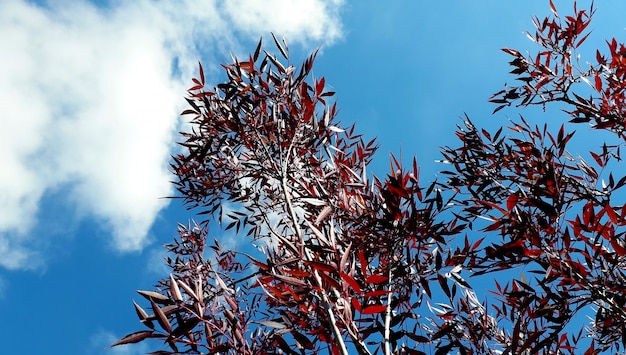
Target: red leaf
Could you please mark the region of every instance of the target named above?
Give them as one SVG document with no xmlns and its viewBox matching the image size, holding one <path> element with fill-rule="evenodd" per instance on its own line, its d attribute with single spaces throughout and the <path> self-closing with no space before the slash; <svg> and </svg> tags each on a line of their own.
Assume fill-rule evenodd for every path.
<svg viewBox="0 0 626 355">
<path fill-rule="evenodd" d="M 339 272 L 339 274 L 344 281 L 353 289 L 355 293 L 359 294 L 363 293 L 361 288 L 354 278 L 353 278 L 349 275 L 343 272 Z"/>
<path fill-rule="evenodd" d="M 601 78 L 599 74 L 596 74 L 595 79 L 595 88 L 598 92 L 602 92 L 602 82 Z"/>
<path fill-rule="evenodd" d="M 291 275 L 294 277 L 309 277 L 310 275 L 311 274 L 305 271 L 294 269 L 284 269 L 286 270 L 282 270 L 282 271 Z"/>
<path fill-rule="evenodd" d="M 387 306 L 383 305 L 370 305 L 372 306 L 368 306 L 362 309 L 361 313 L 364 314 L 374 314 L 384 312 L 387 308 Z"/>
<path fill-rule="evenodd" d="M 135 343 L 137 343 L 145 339 L 149 338 L 153 338 L 164 337 L 160 335 L 155 335 L 153 331 L 140 331 L 133 333 L 129 334 L 117 341 L 108 347 L 111 348 L 120 345 Z"/>
<path fill-rule="evenodd" d="M 509 215 L 508 211 L 504 210 L 503 208 L 496 204 L 492 202 L 488 201 L 480 201 L 481 203 L 498 210 L 502 213 L 507 216 Z"/>
<path fill-rule="evenodd" d="M 507 200 L 507 208 L 509 211 L 513 209 L 516 205 L 519 199 L 518 195 L 515 193 L 513 194 L 511 194 Z"/>
<path fill-rule="evenodd" d="M 590 153 L 596 162 L 600 167 L 603 167 L 604 165 L 599 155 L 591 151 L 590 152 Z"/>
<path fill-rule="evenodd" d="M 203 86 L 204 86 L 205 82 L 205 78 L 202 65 L 199 61 L 199 68 L 200 80 Z"/>
<path fill-rule="evenodd" d="M 525 253 L 525 256 L 533 257 L 537 257 L 541 255 L 543 252 L 542 250 L 538 249 L 531 249 L 529 250 L 525 250 L 524 255 Z"/>
<path fill-rule="evenodd" d="M 578 48 L 587 38 L 591 33 L 592 32 L 590 32 L 586 34 L 583 38 L 578 41 L 575 47 Z"/>
<path fill-rule="evenodd" d="M 361 270 L 363 274 L 363 275 L 367 275 L 367 262 L 365 258 L 364 250 L 362 249 L 361 248 L 358 255 L 361 266 Z"/>
<path fill-rule="evenodd" d="M 351 302 L 353 306 L 357 311 L 361 312 L 362 310 L 361 304 L 360 303 L 356 298 L 352 298 Z"/>
<path fill-rule="evenodd" d="M 388 279 L 388 277 L 383 275 L 372 275 L 368 277 L 367 276 L 366 282 L 372 284 L 378 284 L 386 282 Z"/>
<path fill-rule="evenodd" d="M 614 237 L 609 240 L 609 241 L 618 256 L 622 256 L 626 255 L 626 248 L 625 248 L 621 245 L 620 241 L 617 241 L 615 237 Z"/>
<path fill-rule="evenodd" d="M 323 76 L 316 84 L 316 90 L 315 88 L 316 94 L 316 96 L 320 96 L 325 86 L 325 79 Z"/>
<path fill-rule="evenodd" d="M 549 2 L 551 9 L 551 10 L 558 19 L 559 16 L 555 6 L 554 5 L 552 1 L 552 0 L 549 1 Z"/>
<path fill-rule="evenodd" d="M 196 317 L 194 317 L 182 322 L 177 328 L 173 329 L 172 334 L 173 336 L 178 337 L 182 335 L 186 335 L 192 330 L 193 330 L 200 321 L 200 318 Z"/>
<path fill-rule="evenodd" d="M 306 264 L 314 269 L 318 271 L 332 272 L 336 272 L 337 270 L 333 267 L 329 265 L 320 262 L 312 261 L 306 261 Z"/>
<path fill-rule="evenodd" d="M 269 266 L 268 265 L 257 260 L 251 257 L 249 257 L 249 258 L 254 265 L 260 269 L 265 271 L 269 270 Z"/>
<path fill-rule="evenodd" d="M 507 48 L 503 48 L 500 50 L 504 51 L 504 52 L 514 56 L 520 56 L 520 53 L 516 50 Z"/>
<path fill-rule="evenodd" d="M 607 204 L 604 209 L 612 222 L 615 224 L 618 224 L 618 216 L 615 211 L 610 205 L 611 204 Z"/>
<path fill-rule="evenodd" d="M 161 308 L 151 299 L 150 300 L 151 304 L 157 320 L 160 325 L 167 333 L 171 333 L 172 328 L 167 318 L 167 317 Z"/>
<path fill-rule="evenodd" d="M 480 244 L 481 244 L 484 239 L 484 237 L 481 238 L 473 244 L 471 250 L 473 250 L 477 249 Z"/>
<path fill-rule="evenodd" d="M 592 339 L 592 341 L 589 347 L 585 352 L 584 355 L 592 355 L 596 354 L 595 347 L 595 340 Z"/>
</svg>

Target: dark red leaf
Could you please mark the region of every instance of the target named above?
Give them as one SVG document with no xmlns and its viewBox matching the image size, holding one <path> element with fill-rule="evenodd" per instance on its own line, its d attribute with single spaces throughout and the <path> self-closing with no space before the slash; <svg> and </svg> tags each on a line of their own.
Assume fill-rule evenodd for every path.
<svg viewBox="0 0 626 355">
<path fill-rule="evenodd" d="M 363 311 L 360 303 L 357 298 L 352 298 L 351 301 L 351 303 L 355 309 L 359 312 Z"/>
<path fill-rule="evenodd" d="M 549 1 L 549 2 L 551 10 L 558 19 L 559 16 L 555 6 L 554 5 L 552 1 L 552 0 Z"/>
<path fill-rule="evenodd" d="M 589 33 L 588 33 L 576 43 L 575 47 L 578 48 L 587 38 L 591 33 L 590 31 Z"/>
<path fill-rule="evenodd" d="M 354 278 L 347 274 L 343 272 L 339 272 L 340 277 L 353 289 L 356 294 L 362 294 L 362 290 L 361 288 Z"/>
<path fill-rule="evenodd" d="M 596 162 L 600 167 L 603 167 L 604 165 L 602 160 L 599 155 L 591 151 L 590 152 L 590 153 Z"/>
<path fill-rule="evenodd" d="M 318 81 L 317 81 L 315 90 L 316 94 L 316 96 L 320 96 L 322 93 L 324 89 L 325 85 L 325 78 L 323 77 Z"/>
<path fill-rule="evenodd" d="M 156 319 L 161 327 L 168 333 L 171 333 L 172 328 L 171 327 L 170 323 L 162 309 L 151 299 L 150 301 L 152 306 L 152 308 L 155 314 Z"/>
<path fill-rule="evenodd" d="M 525 250 L 524 255 L 525 253 L 525 256 L 533 257 L 537 257 L 542 255 L 543 253 L 543 251 L 539 249 L 527 249 L 529 250 Z"/>
<path fill-rule="evenodd" d="M 602 92 L 602 80 L 599 73 L 595 75 L 595 88 L 598 92 Z"/>
<path fill-rule="evenodd" d="M 388 278 L 387 276 L 383 275 L 372 275 L 368 277 L 367 276 L 366 282 L 372 284 L 378 284 L 382 283 L 387 282 Z"/>
<path fill-rule="evenodd" d="M 186 320 L 172 331 L 172 335 L 176 337 L 186 335 L 200 322 L 200 318 L 196 317 L 193 317 L 193 318 Z"/>
<path fill-rule="evenodd" d="M 262 46 L 262 38 L 261 38 L 255 50 L 253 57 L 253 61 L 257 62 Z"/>
<path fill-rule="evenodd" d="M 199 66 L 199 70 L 200 80 L 203 87 L 205 84 L 205 77 L 202 65 L 200 62 L 198 62 Z"/>
<path fill-rule="evenodd" d="M 518 57 L 520 56 L 520 54 L 517 50 L 506 48 L 502 48 L 501 50 L 511 55 Z"/>
<path fill-rule="evenodd" d="M 111 348 L 117 346 L 126 344 L 137 343 L 145 339 L 150 338 L 163 338 L 163 335 L 156 334 L 152 331 L 141 331 L 129 334 L 117 341 L 108 347 Z"/>
<path fill-rule="evenodd" d="M 507 209 L 510 211 L 516 206 L 519 198 L 517 194 L 515 193 L 513 194 L 511 194 L 507 200 Z"/>
<path fill-rule="evenodd" d="M 388 306 L 382 305 L 373 305 L 365 307 L 364 307 L 361 312 L 363 314 L 375 314 L 380 313 L 386 311 L 387 307 Z"/>
<path fill-rule="evenodd" d="M 316 270 L 320 271 L 329 272 L 337 272 L 336 268 L 330 265 L 321 262 L 313 261 L 306 261 L 305 263 L 309 266 Z"/>
</svg>

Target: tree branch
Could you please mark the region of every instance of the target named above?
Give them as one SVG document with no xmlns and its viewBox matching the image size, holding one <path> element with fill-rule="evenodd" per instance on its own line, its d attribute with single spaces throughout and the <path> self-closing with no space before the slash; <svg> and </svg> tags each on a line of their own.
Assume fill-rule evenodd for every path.
<svg viewBox="0 0 626 355">
<path fill-rule="evenodd" d="M 340 348 L 340 353 L 343 355 L 349 355 L 344 341 L 336 322 L 336 318 L 332 309 L 332 304 L 323 288 L 323 284 L 318 271 L 314 270 L 313 274 L 316 282 L 320 289 L 322 300 L 328 316 L 330 325 L 337 342 Z M 295 231 L 299 241 L 299 246 L 302 258 L 309 259 L 304 249 L 304 237 L 296 216 L 290 194 L 287 187 L 287 182 L 286 169 L 284 169 L 282 178 L 281 179 L 281 183 L 287 211 L 290 216 Z"/>
<path fill-rule="evenodd" d="M 391 329 L 392 311 L 391 307 L 392 297 L 392 288 L 391 284 L 392 280 L 392 268 L 389 264 L 388 269 L 388 279 L 389 285 L 387 297 L 387 307 L 385 311 L 384 338 L 384 355 L 391 355 L 392 353 L 390 338 Z"/>
</svg>

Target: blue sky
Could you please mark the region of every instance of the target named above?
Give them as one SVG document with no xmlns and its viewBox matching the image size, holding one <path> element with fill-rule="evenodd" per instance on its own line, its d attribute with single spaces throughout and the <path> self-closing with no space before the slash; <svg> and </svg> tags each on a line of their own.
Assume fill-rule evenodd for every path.
<svg viewBox="0 0 626 355">
<path fill-rule="evenodd" d="M 465 111 L 480 126 L 495 127 L 518 115 L 515 110 L 503 110 L 494 116 L 487 98 L 510 80 L 507 56 L 498 49 L 504 47 L 535 51 L 523 32 L 532 29 L 531 16 L 549 15 L 548 1 L 346 1 L 342 0 L 184 1 L 49 1 L 4 0 L 0 2 L 0 159 L 0 335 L 3 354 L 140 354 L 148 349 L 140 346 L 104 351 L 104 347 L 125 334 L 140 329 L 131 302 L 135 289 L 148 289 L 164 274 L 161 245 L 172 240 L 178 221 L 185 222 L 192 217 L 176 200 L 162 199 L 173 194 L 167 163 L 182 122 L 177 114 L 184 108 L 184 92 L 201 59 L 211 82 L 222 80 L 218 64 L 228 61 L 230 52 L 241 55 L 253 50 L 259 36 L 264 36 L 269 47 L 271 31 L 286 37 L 296 62 L 321 45 L 314 72 L 336 91 L 341 122 L 354 123 L 366 137 L 378 137 L 381 147 L 370 171 L 379 175 L 387 173 L 389 152 L 401 153 L 406 160 L 416 155 L 423 171 L 422 180 L 434 179 L 439 146 L 455 144 L 453 130 Z M 626 2 L 608 0 L 596 4 L 598 8 L 586 46 L 604 48 L 605 37 L 626 41 Z M 556 112 L 531 111 L 528 118 L 559 124 L 563 117 Z M 562 14 L 571 12 L 572 1 L 554 1 Z"/>
</svg>

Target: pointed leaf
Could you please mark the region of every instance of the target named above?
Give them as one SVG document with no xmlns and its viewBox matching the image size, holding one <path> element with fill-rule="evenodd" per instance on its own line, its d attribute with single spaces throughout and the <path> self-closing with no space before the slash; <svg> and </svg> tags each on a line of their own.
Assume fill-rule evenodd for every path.
<svg viewBox="0 0 626 355">
<path fill-rule="evenodd" d="M 348 259 L 350 255 L 350 252 L 352 244 L 351 241 L 346 248 L 341 258 L 339 267 L 339 271 L 342 271 L 347 265 Z"/>
<path fill-rule="evenodd" d="M 138 293 L 147 299 L 147 300 L 162 304 L 173 304 L 173 303 L 168 297 L 163 295 L 156 292 L 150 291 L 136 290 L 137 294 Z"/>
<path fill-rule="evenodd" d="M 333 210 L 332 206 L 326 205 L 320 212 L 316 218 L 315 223 L 316 224 L 318 224 L 324 220 Z"/>
<path fill-rule="evenodd" d="M 199 301 L 199 299 L 196 294 L 191 288 L 191 287 L 181 280 L 177 280 L 178 285 L 184 289 L 186 293 L 197 301 Z"/>
<path fill-rule="evenodd" d="M 137 343 L 143 340 L 149 338 L 161 338 L 164 336 L 156 334 L 152 331 L 141 331 L 129 334 L 117 341 L 108 347 L 111 348 L 117 346 L 126 344 Z"/>
<path fill-rule="evenodd" d="M 254 53 L 253 59 L 255 63 L 257 61 L 261 50 L 262 44 L 262 39 L 261 37 Z"/>
<path fill-rule="evenodd" d="M 269 320 L 267 321 L 262 321 L 258 322 L 258 323 L 267 327 L 279 329 L 285 329 L 287 326 L 285 324 L 278 322 Z"/>
<path fill-rule="evenodd" d="M 182 302 L 182 296 L 179 288 L 177 283 L 172 274 L 170 274 L 170 292 L 173 299 L 177 302 Z"/>
<path fill-rule="evenodd" d="M 321 262 L 313 261 L 305 261 L 306 265 L 307 265 L 318 271 L 329 272 L 337 272 L 337 270 L 332 266 Z"/>
<path fill-rule="evenodd" d="M 381 313 L 387 310 L 387 306 L 383 305 L 372 305 L 370 306 L 364 307 L 361 312 L 363 314 L 372 314 Z"/>
<path fill-rule="evenodd" d="M 367 276 L 366 282 L 372 284 L 378 284 L 386 282 L 388 279 L 388 277 L 384 275 L 372 275 L 368 277 Z"/>
<path fill-rule="evenodd" d="M 137 314 L 141 322 L 146 326 L 151 329 L 155 329 L 152 319 L 154 319 L 154 317 L 147 314 L 143 308 L 141 308 L 133 299 L 133 303 Z"/>
<path fill-rule="evenodd" d="M 287 59 L 288 59 L 288 56 L 284 48 L 282 47 L 277 38 L 274 34 L 275 33 L 271 33 L 272 36 L 274 40 L 275 44 L 284 58 Z"/>
<path fill-rule="evenodd" d="M 362 294 L 362 290 L 361 288 L 354 278 L 347 274 L 343 272 L 339 272 L 340 277 L 353 289 L 356 294 Z"/>
<path fill-rule="evenodd" d="M 549 2 L 551 10 L 558 19 L 559 16 L 555 6 L 554 5 L 552 1 L 552 0 L 549 1 Z"/>
<path fill-rule="evenodd" d="M 595 79 L 595 88 L 598 92 L 602 92 L 602 80 L 599 74 L 596 74 Z"/>
<path fill-rule="evenodd" d="M 172 331 L 172 335 L 176 337 L 183 336 L 181 335 L 186 335 L 200 322 L 200 318 L 196 317 L 194 317 L 184 321 L 184 322 Z"/>
<path fill-rule="evenodd" d="M 133 300 L 133 302 L 135 309 L 140 321 L 142 321 L 142 322 L 148 318 L 148 314 Z"/>
<path fill-rule="evenodd" d="M 507 208 L 509 211 L 513 209 L 516 205 L 518 201 L 519 198 L 517 194 L 515 193 L 513 194 L 511 194 L 507 200 Z"/>
<path fill-rule="evenodd" d="M 205 77 L 202 65 L 200 62 L 198 62 L 199 66 L 200 81 L 201 81 L 202 86 L 206 85 L 205 84 Z"/>
<path fill-rule="evenodd" d="M 150 300 L 156 319 L 160 325 L 167 333 L 171 333 L 171 326 L 165 314 L 161 308 L 152 300 Z"/>
</svg>

